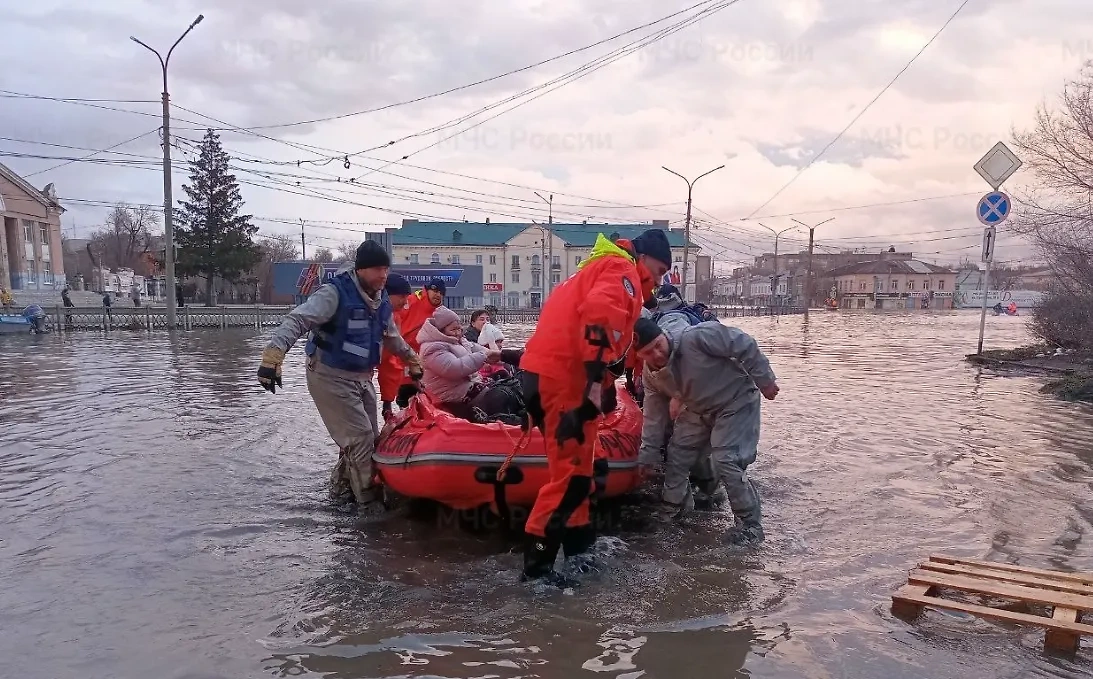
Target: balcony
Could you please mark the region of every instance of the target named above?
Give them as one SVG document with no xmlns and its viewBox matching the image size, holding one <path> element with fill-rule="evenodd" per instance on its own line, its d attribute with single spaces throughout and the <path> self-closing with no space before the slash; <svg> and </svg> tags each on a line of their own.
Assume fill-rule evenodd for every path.
<svg viewBox="0 0 1093 679">
<path fill-rule="evenodd" d="M 554 271 L 559 271 L 561 270 L 561 266 L 560 262 L 558 263 L 553 263 L 550 268 Z"/>
</svg>

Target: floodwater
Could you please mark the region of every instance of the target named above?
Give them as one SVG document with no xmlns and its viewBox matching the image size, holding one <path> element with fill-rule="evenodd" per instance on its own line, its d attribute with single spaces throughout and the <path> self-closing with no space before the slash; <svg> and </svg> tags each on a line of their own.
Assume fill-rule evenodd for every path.
<svg viewBox="0 0 1093 679">
<path fill-rule="evenodd" d="M 649 523 L 640 503 L 628 507 L 599 546 L 609 568 L 586 578 L 576 595 L 519 583 L 520 553 L 500 535 L 462 533 L 449 522 L 399 513 L 375 524 L 362 524 L 326 504 L 325 483 L 336 452 L 307 396 L 299 347 L 286 360 L 283 391 L 271 396 L 257 386 L 254 373 L 263 341 L 255 331 L 198 331 L 173 337 L 121 332 L 60 337 L 0 337 L 0 678 L 441 677 L 447 678 L 602 677 L 610 679 L 716 677 L 1008 678 L 1090 676 L 1093 659 L 1088 647 L 1070 661 L 1042 654 L 1042 631 L 995 625 L 964 616 L 931 612 L 911 625 L 890 616 L 890 595 L 916 561 L 935 551 L 1056 569 L 1093 570 L 1093 544 L 1084 539 L 1093 521 L 1093 409 L 1040 395 L 1041 377 L 995 377 L 961 361 L 975 346 L 979 317 L 966 313 L 817 313 L 806 326 L 801 317 L 737 319 L 767 351 L 783 389 L 775 403 L 764 403 L 763 438 L 753 475 L 762 493 L 768 539 L 757 551 L 719 546 L 727 515 L 704 513 L 679 526 Z M 990 317 L 987 347 L 1013 346 L 1027 341 L 1022 318 Z"/>
</svg>

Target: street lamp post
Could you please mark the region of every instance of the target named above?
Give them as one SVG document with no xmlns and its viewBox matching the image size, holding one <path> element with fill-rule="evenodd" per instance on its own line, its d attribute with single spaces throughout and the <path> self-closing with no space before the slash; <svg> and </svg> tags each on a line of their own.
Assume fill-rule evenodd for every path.
<svg viewBox="0 0 1093 679">
<path fill-rule="evenodd" d="M 549 194 L 549 198 L 545 198 L 537 192 L 534 192 L 536 196 L 548 204 L 548 221 L 547 234 L 549 238 L 549 254 L 543 256 L 549 256 L 550 267 L 544 266 L 544 275 L 549 277 L 549 281 L 544 281 L 544 286 L 545 292 L 544 299 L 552 293 L 553 285 L 553 237 L 552 226 L 553 222 L 552 213 L 552 208 L 553 194 Z"/>
<path fill-rule="evenodd" d="M 809 229 L 809 243 L 807 273 L 804 310 L 805 319 L 807 320 L 813 292 L 812 285 L 812 264 L 815 228 L 823 224 L 831 221 L 835 218 L 830 218 L 815 225 L 808 225 L 796 219 L 791 220 Z"/>
<path fill-rule="evenodd" d="M 693 186 L 699 179 L 725 167 L 724 164 L 706 172 L 692 180 L 688 180 L 682 175 L 664 166 L 661 168 L 682 179 L 687 183 L 688 190 L 686 216 L 685 223 L 685 240 L 681 281 L 683 286 L 682 295 L 687 302 L 688 268 L 688 258 L 690 246 L 690 237 L 689 239 L 692 210 L 692 196 Z"/>
<path fill-rule="evenodd" d="M 777 287 L 779 279 L 778 264 L 779 240 L 781 235 L 797 228 L 796 226 L 788 227 L 780 231 L 777 231 L 761 223 L 756 223 L 771 232 L 775 236 L 774 247 L 774 282 L 771 293 L 772 299 L 777 295 Z"/>
<path fill-rule="evenodd" d="M 171 144 L 170 129 L 169 98 L 167 76 L 169 60 L 173 51 L 186 35 L 203 20 L 203 15 L 199 15 L 169 49 L 165 58 L 156 50 L 135 37 L 130 35 L 130 39 L 155 54 L 161 63 L 162 79 L 162 118 L 163 172 L 165 256 L 165 273 L 167 280 L 167 327 L 173 330 L 176 326 L 175 263 L 173 222 L 173 207 L 170 148 Z"/>
</svg>

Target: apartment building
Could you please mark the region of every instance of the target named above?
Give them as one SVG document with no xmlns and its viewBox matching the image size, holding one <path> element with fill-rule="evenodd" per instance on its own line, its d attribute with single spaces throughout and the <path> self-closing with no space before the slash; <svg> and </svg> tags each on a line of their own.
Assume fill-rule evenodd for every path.
<svg viewBox="0 0 1093 679">
<path fill-rule="evenodd" d="M 0 288 L 18 291 L 59 291 L 63 288 L 65 280 L 61 242 L 60 216 L 64 211 L 57 199 L 52 183 L 39 190 L 5 166 L 0 163 L 0 215 L 3 229 L 0 235 Z"/>
<path fill-rule="evenodd" d="M 838 299 L 842 308 L 911 309 L 925 308 L 952 309 L 957 276 L 956 271 L 916 260 L 876 260 L 847 265 L 829 272 L 828 276 L 834 279 Z"/>
<path fill-rule="evenodd" d="M 674 264 L 682 266 L 684 240 L 682 232 L 669 229 L 667 221 L 655 221 L 651 224 L 617 225 L 593 224 L 557 224 L 547 225 L 510 223 L 422 222 L 407 218 L 400 229 L 390 232 L 393 269 L 421 265 L 473 265 L 482 267 L 484 302 L 499 308 L 539 308 L 552 288 L 576 272 L 580 262 L 590 254 L 598 234 L 618 238 L 632 238 L 649 228 L 662 228 L 666 233 L 673 251 Z M 700 247 L 691 244 L 691 270 L 699 269 L 698 280 L 702 279 L 701 267 L 695 266 Z M 693 283 L 696 277 L 692 272 L 688 277 Z"/>
</svg>

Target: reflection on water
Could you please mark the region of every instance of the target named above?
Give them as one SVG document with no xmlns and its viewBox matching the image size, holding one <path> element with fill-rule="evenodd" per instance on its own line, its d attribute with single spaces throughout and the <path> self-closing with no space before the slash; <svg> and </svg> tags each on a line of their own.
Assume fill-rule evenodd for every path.
<svg viewBox="0 0 1093 679">
<path fill-rule="evenodd" d="M 25 677 L 573 677 L 973 677 L 1088 676 L 1093 660 L 1086 651 L 1070 662 L 1042 656 L 1040 631 L 1002 627 L 960 615 L 932 613 L 912 626 L 891 617 L 888 598 L 915 562 L 935 550 L 1047 568 L 1093 570 L 1093 549 L 1084 538 L 1092 519 L 1093 411 L 1039 394 L 1040 378 L 993 376 L 961 361 L 974 348 L 979 315 L 960 313 L 871 315 L 839 312 L 800 317 L 738 319 L 770 356 L 783 390 L 776 402 L 764 405 L 763 437 L 754 475 L 763 497 L 768 540 L 757 552 L 726 549 L 717 542 L 730 517 L 706 513 L 672 526 L 649 523 L 641 498 L 620 503 L 611 516 L 611 539 L 600 540 L 606 571 L 586 577 L 579 596 L 520 584 L 518 547 L 498 534 L 459 532 L 450 521 L 403 513 L 366 525 L 327 506 L 323 484 L 336 454 L 305 391 L 301 350 L 291 351 L 284 369 L 285 391 L 270 396 L 253 378 L 263 338 L 247 331 L 0 338 L 0 676 Z M 988 346 L 1010 346 L 1026 341 L 1021 318 L 988 318 Z"/>
</svg>

